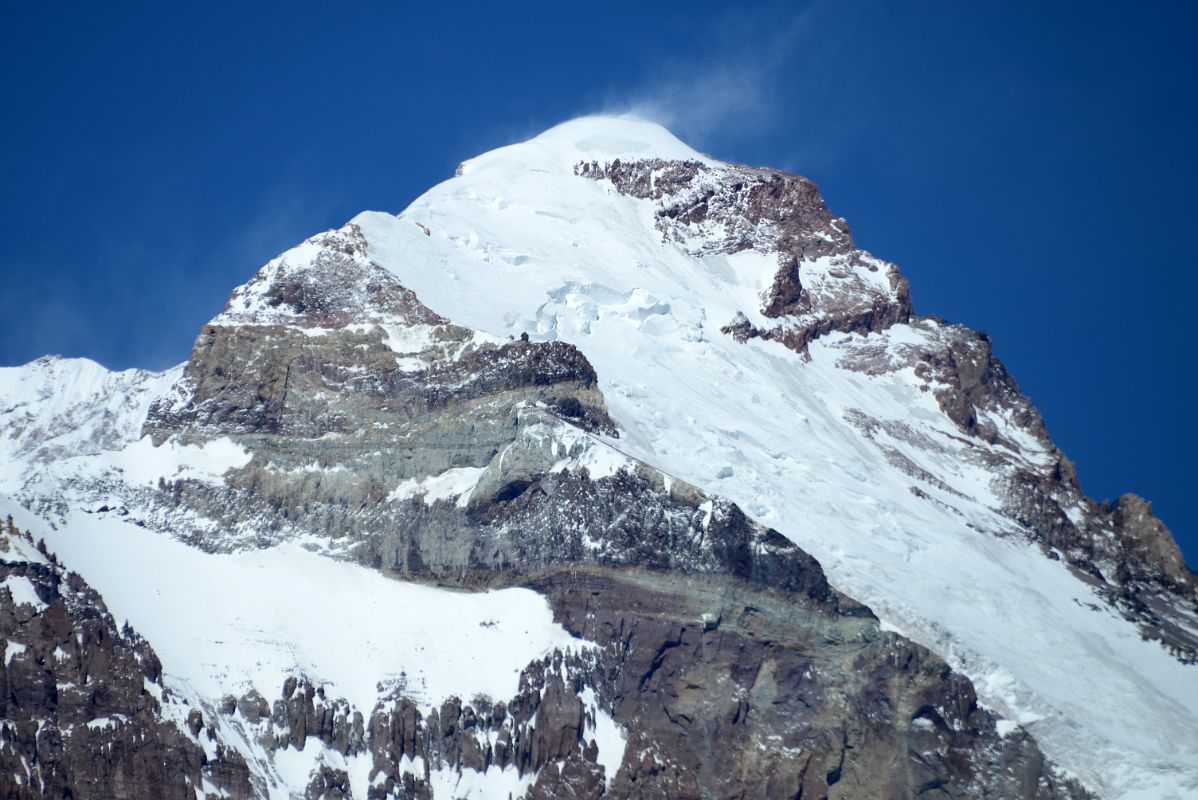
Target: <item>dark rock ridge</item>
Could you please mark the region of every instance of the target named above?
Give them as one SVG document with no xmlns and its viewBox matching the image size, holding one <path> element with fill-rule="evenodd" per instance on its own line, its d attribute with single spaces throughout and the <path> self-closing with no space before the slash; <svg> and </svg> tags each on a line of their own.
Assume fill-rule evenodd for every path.
<svg viewBox="0 0 1198 800">
<path fill-rule="evenodd" d="M 170 716 L 186 716 L 193 725 L 201 719 L 198 709 L 182 710 L 163 687 L 160 661 L 148 644 L 129 628 L 119 631 L 100 598 L 77 573 L 64 571 L 52 554 L 36 550 L 29 536 L 15 528 L 10 519 L 0 526 L 0 717 L 0 798 L 93 798 L 97 800 L 214 797 L 252 798 L 247 766 L 239 754 L 217 741 L 200 741 L 200 727 L 189 728 Z"/>
<path fill-rule="evenodd" d="M 776 340 L 801 353 L 812 340 L 832 332 L 876 332 L 909 320 L 913 312 L 907 282 L 895 266 L 876 259 L 855 247 L 846 221 L 830 214 L 816 185 L 808 179 L 776 170 L 729 165 L 711 166 L 698 161 L 646 160 L 580 163 L 574 173 L 590 179 L 607 181 L 622 194 L 655 201 L 658 229 L 694 255 L 733 254 L 750 249 L 777 255 L 778 269 L 760 310 L 764 316 L 780 320 L 776 327 L 758 327 L 742 316 L 728 323 L 723 331 L 740 339 L 761 338 Z"/>
</svg>

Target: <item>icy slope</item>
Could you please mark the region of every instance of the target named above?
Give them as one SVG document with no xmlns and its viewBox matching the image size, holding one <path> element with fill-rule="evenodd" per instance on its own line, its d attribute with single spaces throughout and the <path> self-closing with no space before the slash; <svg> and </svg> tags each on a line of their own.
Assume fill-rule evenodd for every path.
<svg viewBox="0 0 1198 800">
<path fill-rule="evenodd" d="M 1179 662 L 1096 599 L 1086 584 L 1017 535 L 1021 527 L 1000 510 L 995 462 L 1045 470 L 1051 455 L 1035 435 L 1000 415 L 990 420 L 1001 435 L 994 443 L 966 441 L 913 368 L 871 371 L 843 367 L 868 345 L 891 353 L 931 346 L 940 331 L 934 321 L 899 324 L 867 337 L 832 333 L 810 343 L 809 359 L 775 341 L 738 340 L 720 331 L 741 317 L 762 330 L 774 323 L 760 311 L 778 268 L 777 254 L 750 248 L 731 253 L 705 251 L 702 241 L 673 241 L 659 228 L 653 200 L 623 196 L 609 183 L 576 175 L 578 164 L 632 158 L 690 159 L 711 164 L 655 125 L 623 119 L 585 119 L 562 125 L 525 144 L 504 148 L 464 163 L 459 176 L 431 190 L 397 218 L 371 212 L 356 217 L 372 260 L 390 270 L 433 311 L 458 323 L 494 334 L 565 340 L 578 346 L 595 367 L 612 416 L 622 427 L 621 449 L 701 487 L 729 497 L 819 558 L 838 587 L 873 607 L 889 623 L 944 655 L 974 680 L 985 702 L 1035 732 L 1047 753 L 1106 796 L 1183 797 L 1198 792 L 1198 669 Z M 836 265 L 817 259 L 809 272 L 835 275 Z"/>
</svg>

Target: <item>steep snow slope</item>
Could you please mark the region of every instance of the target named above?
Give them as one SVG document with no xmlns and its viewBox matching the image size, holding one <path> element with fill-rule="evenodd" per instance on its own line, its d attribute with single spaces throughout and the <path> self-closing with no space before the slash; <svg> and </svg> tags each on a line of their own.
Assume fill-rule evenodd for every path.
<svg viewBox="0 0 1198 800">
<path fill-rule="evenodd" d="M 690 159 L 712 165 L 658 126 L 626 119 L 584 119 L 561 125 L 524 144 L 506 147 L 464 163 L 457 177 L 429 191 L 398 217 L 365 213 L 354 220 L 368 240 L 370 259 L 392 271 L 437 314 L 488 333 L 570 341 L 594 364 L 613 417 L 624 428 L 618 447 L 672 474 L 730 498 L 819 558 L 838 587 L 872 606 L 889 624 L 938 651 L 974 680 L 985 702 L 1035 732 L 1047 753 L 1105 795 L 1116 797 L 1183 797 L 1198 792 L 1198 669 L 1182 664 L 1095 598 L 1086 584 L 1016 534 L 1020 526 L 1003 513 L 986 452 L 1042 470 L 1050 456 L 1038 439 L 1009 419 L 991 419 L 1001 437 L 993 443 L 966 442 L 912 368 L 868 372 L 844 367 L 867 342 L 892 354 L 931 343 L 941 326 L 932 320 L 901 324 L 868 336 L 831 333 L 811 343 L 808 358 L 771 340 L 739 341 L 719 330 L 742 317 L 758 328 L 772 323 L 760 311 L 779 264 L 771 252 L 704 253 L 703 241 L 671 241 L 656 223 L 654 202 L 621 195 L 610 183 L 577 176 L 578 164 L 634 158 Z M 882 425 L 870 441 L 855 418 Z M 817 259 L 811 273 L 835 268 Z"/>
<path fill-rule="evenodd" d="M 235 753 L 217 752 L 210 742 L 201 742 L 189 722 L 190 709 L 180 700 L 167 696 L 157 655 L 144 640 L 112 618 L 101 597 L 78 574 L 65 570 L 58 560 L 7 518 L 0 522 L 0 676 L 5 689 L 0 701 L 0 795 L 13 798 L 138 796 L 183 800 L 211 796 L 243 796 L 248 784 L 247 766 Z"/>
</svg>

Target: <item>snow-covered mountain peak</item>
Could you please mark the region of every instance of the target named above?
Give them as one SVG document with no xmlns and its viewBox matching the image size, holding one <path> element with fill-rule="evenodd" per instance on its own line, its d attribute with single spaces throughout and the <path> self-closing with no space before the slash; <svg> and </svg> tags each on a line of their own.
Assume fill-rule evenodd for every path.
<svg viewBox="0 0 1198 800">
<path fill-rule="evenodd" d="M 727 164 L 698 154 L 656 124 L 624 118 L 590 117 L 473 159 L 398 215 L 367 212 L 284 253 L 234 290 L 224 311 L 202 329 L 184 372 L 124 374 L 48 360 L 0 375 L 0 445 L 18 523 L 92 571 L 98 587 L 187 674 L 166 674 L 225 741 L 234 741 L 271 796 L 324 796 L 308 785 L 353 786 L 353 796 L 447 797 L 521 794 L 535 782 L 554 797 L 553 776 L 627 795 L 631 781 L 657 781 L 666 796 L 807 794 L 877 794 L 869 784 L 953 785 L 956 796 L 1079 796 L 1042 761 L 1037 748 L 1103 796 L 1182 798 L 1198 789 L 1198 616 L 1193 579 L 1149 506 L 1134 497 L 1103 507 L 1083 495 L 1072 467 L 980 333 L 915 315 L 899 269 L 860 250 L 809 180 L 779 171 Z M 378 647 L 373 624 L 350 626 L 357 643 L 334 636 L 338 616 L 359 611 L 352 587 L 363 578 L 325 563 L 330 554 L 400 578 L 474 589 L 529 587 L 548 599 L 555 625 L 528 639 L 499 687 L 432 681 L 442 634 L 457 660 L 479 629 L 509 638 L 508 617 L 464 612 L 459 626 L 437 625 L 438 598 L 412 621 L 412 647 Z M 202 606 L 182 632 L 174 610 L 225 580 L 238 584 L 211 625 Z M 126 565 L 103 554 L 136 551 L 147 562 L 178 564 L 127 582 Z M 224 648 L 230 627 L 241 629 L 237 658 L 188 664 L 188 653 Z M 295 612 L 307 602 L 327 613 L 328 629 L 312 630 Z M 386 655 L 353 667 L 327 655 L 364 649 Z M 770 760 L 771 792 L 757 792 L 761 741 Z M 929 647 L 957 674 L 893 630 Z M 246 682 L 250 664 L 274 666 Z"/>
<path fill-rule="evenodd" d="M 671 294 L 692 336 L 700 325 L 734 329 L 738 337 L 776 340 L 799 352 L 830 331 L 880 331 L 912 315 L 907 283 L 897 268 L 856 248 L 845 220 L 832 216 L 813 182 L 781 171 L 728 164 L 700 155 L 657 124 L 624 118 L 590 117 L 565 123 L 523 143 L 501 148 L 467 162 L 457 175 L 426 193 L 400 216 L 407 224 L 395 228 L 384 215 L 361 215 L 353 221 L 366 233 L 371 258 L 378 263 L 419 252 L 436 261 L 458 260 L 444 251 L 445 244 L 469 261 L 479 260 L 486 271 L 510 276 L 503 294 L 522 293 L 522 302 L 487 304 L 494 315 L 483 329 L 493 332 L 510 329 L 515 309 L 543 303 L 547 289 L 551 297 L 595 293 L 637 306 L 628 313 L 649 313 Z M 549 334 L 544 320 L 520 320 L 530 333 Z"/>
<path fill-rule="evenodd" d="M 698 162 L 711 165 L 719 163 L 688 146 L 661 125 L 629 116 L 605 116 L 597 115 L 578 118 L 559 124 L 526 141 L 497 149 L 464 162 L 459 169 L 458 175 L 505 171 L 514 167 L 524 170 L 539 170 L 571 174 L 578 163 L 585 161 L 608 163 L 618 160 L 639 160 L 656 159 Z"/>
</svg>

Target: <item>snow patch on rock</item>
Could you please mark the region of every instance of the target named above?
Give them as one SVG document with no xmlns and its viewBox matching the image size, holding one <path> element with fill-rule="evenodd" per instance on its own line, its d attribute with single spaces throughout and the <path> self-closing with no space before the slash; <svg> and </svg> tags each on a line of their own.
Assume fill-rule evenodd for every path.
<svg viewBox="0 0 1198 800">
<path fill-rule="evenodd" d="M 469 500 L 470 493 L 486 468 L 463 467 L 450 469 L 437 475 L 426 477 L 420 480 L 412 479 L 405 480 L 388 495 L 387 500 L 393 502 L 406 500 L 417 496 L 422 497 L 424 502 L 430 504 L 443 500 L 458 498 L 457 506 L 465 507 Z"/>
</svg>

